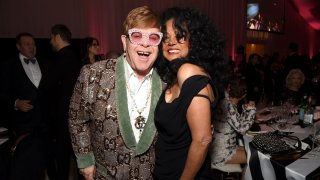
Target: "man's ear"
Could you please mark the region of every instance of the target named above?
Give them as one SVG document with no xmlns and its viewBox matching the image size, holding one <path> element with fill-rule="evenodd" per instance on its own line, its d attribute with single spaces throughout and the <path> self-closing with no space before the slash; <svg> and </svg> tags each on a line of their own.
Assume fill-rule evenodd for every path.
<svg viewBox="0 0 320 180">
<path fill-rule="evenodd" d="M 58 34 L 54 36 L 55 40 L 55 41 L 59 42 L 62 41 L 61 35 L 59 34 Z"/>
<path fill-rule="evenodd" d="M 121 35 L 121 38 L 123 46 L 123 50 L 126 51 L 126 36 L 125 35 Z"/>
<path fill-rule="evenodd" d="M 17 42 L 16 47 L 19 51 L 21 51 L 21 47 L 19 43 L 18 44 Z"/>
</svg>

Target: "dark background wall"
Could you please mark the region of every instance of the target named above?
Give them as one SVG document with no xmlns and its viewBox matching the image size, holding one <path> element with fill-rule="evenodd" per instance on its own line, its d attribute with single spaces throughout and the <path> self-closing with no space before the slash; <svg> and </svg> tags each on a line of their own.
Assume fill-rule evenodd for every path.
<svg viewBox="0 0 320 180">
<path fill-rule="evenodd" d="M 285 8 L 284 14 L 285 22 L 285 31 L 281 34 L 256 32 L 246 31 L 246 8 L 247 0 L 202 0 L 198 1 L 192 0 L 163 0 L 161 1 L 149 0 L 130 1 L 126 0 L 69 0 L 0 0 L 0 23 L 2 24 L 0 30 L 0 53 L 6 57 L 14 51 L 14 39 L 11 43 L 10 39 L 15 37 L 19 33 L 25 31 L 32 33 L 36 38 L 40 38 L 37 43 L 40 55 L 41 54 L 49 51 L 45 48 L 50 48 L 47 42 L 50 35 L 50 28 L 53 24 L 60 23 L 66 24 L 71 29 L 74 39 L 80 39 L 87 36 L 92 36 L 96 37 L 100 40 L 101 48 L 101 53 L 105 53 L 111 50 L 122 51 L 122 47 L 120 37 L 123 32 L 122 24 L 128 12 L 132 9 L 139 6 L 147 5 L 160 12 L 169 7 L 176 6 L 186 6 L 195 8 L 209 15 L 217 25 L 220 30 L 224 35 L 226 40 L 226 55 L 234 58 L 237 46 L 255 43 L 263 46 L 263 53 L 271 54 L 276 51 L 280 52 L 282 56 L 286 56 L 289 42 L 295 42 L 299 44 L 301 53 L 309 53 L 311 56 L 320 49 L 320 31 L 313 29 L 299 13 L 301 10 L 299 5 L 297 10 L 296 0 L 249 0 L 252 1 L 264 1 L 272 3 L 279 1 L 284 2 Z M 315 2 L 320 4 L 318 0 L 308 0 L 308 2 Z"/>
<path fill-rule="evenodd" d="M 1 53 L 0 62 L 3 61 L 7 60 L 18 53 L 18 51 L 16 47 L 16 43 L 15 38 L 0 38 L 0 51 Z M 37 48 L 37 56 L 50 60 L 53 57 L 53 53 L 50 42 L 50 39 L 46 38 L 35 38 L 35 40 Z M 81 39 L 72 39 L 71 43 L 76 53 L 80 56 Z"/>
</svg>

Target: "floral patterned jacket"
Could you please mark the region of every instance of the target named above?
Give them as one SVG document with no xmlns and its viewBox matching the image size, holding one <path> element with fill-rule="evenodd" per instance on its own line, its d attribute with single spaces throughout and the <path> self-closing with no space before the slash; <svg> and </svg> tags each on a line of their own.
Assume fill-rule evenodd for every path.
<svg viewBox="0 0 320 180">
<path fill-rule="evenodd" d="M 211 149 L 211 153 L 212 165 L 217 166 L 222 166 L 228 160 L 229 160 L 236 151 L 237 145 L 237 135 L 238 133 L 242 134 L 246 132 L 252 125 L 254 121 L 256 110 L 255 108 L 247 109 L 243 106 L 243 111 L 240 115 L 236 105 L 232 104 L 229 98 L 229 94 L 225 91 L 225 97 L 217 106 L 215 113 L 214 120 L 215 118 L 214 127 L 214 136 L 213 134 L 214 139 L 212 143 Z"/>
</svg>

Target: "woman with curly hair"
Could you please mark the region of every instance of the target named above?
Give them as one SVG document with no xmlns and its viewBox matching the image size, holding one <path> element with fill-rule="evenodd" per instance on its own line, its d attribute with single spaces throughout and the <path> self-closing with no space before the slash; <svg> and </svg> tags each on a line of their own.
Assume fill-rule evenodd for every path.
<svg viewBox="0 0 320 180">
<path fill-rule="evenodd" d="M 225 70 L 226 61 L 224 55 L 224 43 L 216 28 L 209 17 L 193 9 L 187 8 L 179 8 L 175 7 L 166 10 L 160 18 L 161 30 L 164 35 L 160 48 L 162 53 L 157 61 L 155 66 L 161 78 L 167 85 L 160 98 L 155 111 L 155 122 L 158 132 L 158 138 L 156 144 L 156 160 L 154 174 L 154 179 L 212 179 L 210 168 L 210 159 L 207 152 L 212 139 L 212 128 L 213 110 L 218 98 L 218 88 L 221 81 L 221 72 L 218 70 Z"/>
</svg>

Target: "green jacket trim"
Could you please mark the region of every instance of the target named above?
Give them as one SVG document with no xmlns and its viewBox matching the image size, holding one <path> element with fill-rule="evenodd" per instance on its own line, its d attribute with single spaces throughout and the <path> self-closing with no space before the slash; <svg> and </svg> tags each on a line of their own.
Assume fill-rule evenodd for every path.
<svg viewBox="0 0 320 180">
<path fill-rule="evenodd" d="M 120 132 L 126 146 L 133 151 L 136 156 L 142 154 L 148 150 L 152 143 L 156 133 L 156 129 L 154 123 L 154 111 L 156 106 L 162 90 L 161 86 L 162 86 L 161 80 L 158 74 L 153 70 L 152 77 L 152 89 L 151 102 L 149 114 L 148 119 L 143 131 L 139 142 L 137 143 L 135 139 L 133 131 L 131 126 L 129 114 L 128 109 L 127 95 L 126 86 L 125 71 L 124 66 L 125 56 L 121 56 L 117 59 L 116 70 L 116 90 L 117 112 L 119 124 Z"/>
<path fill-rule="evenodd" d="M 83 154 L 75 154 L 77 160 L 77 164 L 78 168 L 85 168 L 91 166 L 95 164 L 95 158 L 93 152 L 89 152 L 91 153 Z"/>
</svg>

